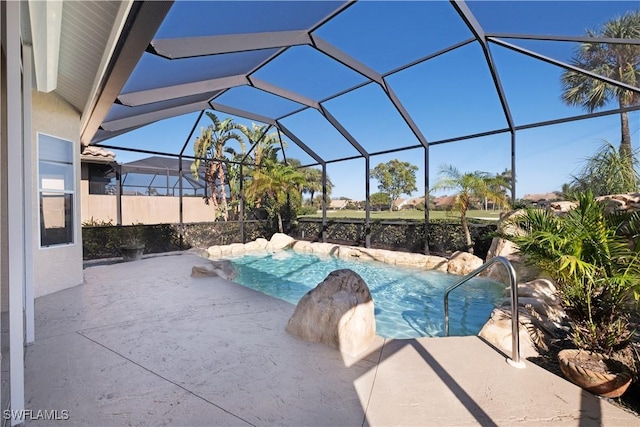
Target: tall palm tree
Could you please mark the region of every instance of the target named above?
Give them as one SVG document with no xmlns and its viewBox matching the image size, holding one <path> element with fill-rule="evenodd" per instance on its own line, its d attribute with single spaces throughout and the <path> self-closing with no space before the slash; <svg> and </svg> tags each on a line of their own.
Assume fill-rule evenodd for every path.
<svg viewBox="0 0 640 427">
<path fill-rule="evenodd" d="M 578 67 L 632 86 L 640 87 L 640 45 L 609 44 L 605 43 L 583 43 L 570 63 Z M 640 101 L 640 93 L 624 89 L 593 78 L 573 70 L 567 70 L 562 75 L 561 79 L 563 90 L 562 99 L 566 104 L 580 106 L 590 112 L 604 106 L 613 99 L 617 100 L 620 108 L 637 105 Z M 640 39 L 640 10 L 613 19 L 605 23 L 599 32 L 587 30 L 587 36 L 628 39 Z M 628 116 L 626 112 L 621 112 L 620 116 L 621 122 L 621 140 L 619 148 L 620 155 L 627 161 L 627 165 L 630 169 L 632 152 Z"/>
<path fill-rule="evenodd" d="M 451 165 L 442 165 L 439 171 L 440 178 L 432 190 L 452 190 L 456 191 L 454 203 L 454 208 L 459 212 L 468 252 L 473 254 L 473 243 L 467 221 L 466 214 L 474 201 L 480 201 L 487 197 L 491 197 L 499 203 L 506 204 L 507 200 L 506 195 L 501 191 L 496 192 L 491 187 L 487 185 L 487 180 L 492 176 L 486 172 L 477 171 L 468 173 L 460 173 L 458 169 Z"/>
<path fill-rule="evenodd" d="M 257 125 L 253 123 L 250 127 L 243 125 L 238 125 L 238 128 L 245 137 L 250 146 L 255 146 L 251 152 L 251 157 L 253 161 L 254 165 L 260 165 L 265 158 L 276 158 L 279 150 L 279 141 L 278 134 L 274 132 L 267 133 L 267 125 Z"/>
<path fill-rule="evenodd" d="M 251 126 L 247 126 L 240 124 L 238 128 L 246 140 L 248 145 L 251 146 L 248 160 L 252 165 L 245 167 L 244 179 L 250 182 L 258 176 L 265 159 L 269 159 L 276 160 L 279 150 L 279 139 L 276 132 L 267 133 L 268 125 L 258 125 L 252 122 Z M 246 197 L 248 206 L 261 207 L 263 203 L 263 197 Z M 245 186 L 245 196 L 249 195 L 248 194 Z"/>
<path fill-rule="evenodd" d="M 212 124 L 205 128 L 201 128 L 201 135 L 197 137 L 194 146 L 194 153 L 196 158 L 191 166 L 191 170 L 194 177 L 198 180 L 198 169 L 201 163 L 204 163 L 205 175 L 205 180 L 210 190 L 210 194 L 205 197 L 206 203 L 212 202 L 215 212 L 216 218 L 220 217 L 226 221 L 228 220 L 228 212 L 227 193 L 225 144 L 231 140 L 236 140 L 241 144 L 243 143 L 239 134 L 235 132 L 239 127 L 229 118 L 222 121 L 213 113 L 207 111 L 206 115 L 210 118 Z"/>
<path fill-rule="evenodd" d="M 228 163 L 227 168 L 227 180 L 229 188 L 230 202 L 230 209 L 232 213 L 232 219 L 238 219 L 239 215 L 240 180 L 244 178 L 240 176 L 240 163 L 243 159 L 245 154 L 245 147 L 244 142 L 240 141 L 240 147 L 241 151 L 239 152 L 230 147 L 225 149 L 225 152 L 231 156 L 231 160 L 235 163 Z"/>
</svg>

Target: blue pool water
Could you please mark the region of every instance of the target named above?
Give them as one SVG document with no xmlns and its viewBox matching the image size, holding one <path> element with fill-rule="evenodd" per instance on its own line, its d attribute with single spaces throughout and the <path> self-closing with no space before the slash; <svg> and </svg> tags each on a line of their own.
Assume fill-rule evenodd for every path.
<svg viewBox="0 0 640 427">
<path fill-rule="evenodd" d="M 296 305 L 305 293 L 324 280 L 331 271 L 348 268 L 358 273 L 370 288 L 374 301 L 377 335 L 389 338 L 411 338 L 425 336 L 442 336 L 444 332 L 444 318 L 443 297 L 445 289 L 457 281 L 460 277 L 439 272 L 397 267 L 378 262 L 368 262 L 345 260 L 330 256 L 283 251 L 270 254 L 246 255 L 230 259 L 237 272 L 235 282 Z M 455 290 L 449 295 L 450 325 L 450 335 L 476 335 L 487 320 L 493 308 L 502 302 L 504 285 L 487 279 L 476 278 Z"/>
</svg>

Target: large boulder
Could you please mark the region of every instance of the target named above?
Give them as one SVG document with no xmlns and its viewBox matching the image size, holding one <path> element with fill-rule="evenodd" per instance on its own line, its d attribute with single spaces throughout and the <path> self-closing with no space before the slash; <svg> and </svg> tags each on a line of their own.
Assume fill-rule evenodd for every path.
<svg viewBox="0 0 640 427">
<path fill-rule="evenodd" d="M 510 310 L 497 308 L 493 310 L 489 319 L 480 331 L 478 335 L 510 357 L 512 356 L 512 330 Z M 522 309 L 519 313 L 519 331 L 520 355 L 522 358 L 535 357 L 539 356 L 537 346 L 528 330 L 530 323 L 529 318 L 523 315 Z"/>
<path fill-rule="evenodd" d="M 276 250 L 290 248 L 296 240 L 292 237 L 282 233 L 275 233 L 271 238 L 269 242 L 266 246 L 266 250 Z"/>
<path fill-rule="evenodd" d="M 368 286 L 358 274 L 348 268 L 331 272 L 326 279 L 302 297 L 286 327 L 287 332 L 303 340 L 322 343 L 332 346 L 349 355 L 356 356 L 369 348 L 375 337 L 375 328 L 374 305 Z"/>
<path fill-rule="evenodd" d="M 457 251 L 452 254 L 448 261 L 447 265 L 447 269 L 448 273 L 453 274 L 462 275 L 466 275 L 483 265 L 483 260 L 476 256 L 467 252 Z"/>
<path fill-rule="evenodd" d="M 518 303 L 520 348 L 522 357 L 534 357 L 547 351 L 552 341 L 563 333 L 561 326 L 564 322 L 566 315 L 556 294 L 556 287 L 547 279 L 538 279 L 525 283 L 518 284 Z M 512 327 L 511 322 L 511 301 L 509 297 L 503 301 L 500 307 L 493 310 L 490 318 L 479 333 L 486 341 L 510 354 L 511 348 Z M 510 295 L 510 290 L 505 288 L 505 297 Z"/>
<path fill-rule="evenodd" d="M 487 263 L 491 259 L 497 256 L 501 256 L 507 259 L 513 265 L 518 281 L 529 281 L 539 277 L 541 273 L 540 269 L 534 266 L 527 264 L 520 254 L 517 245 L 510 241 L 499 237 L 494 237 L 486 258 Z M 481 275 L 503 283 L 508 284 L 509 277 L 506 269 L 501 265 L 496 263 L 488 267 Z"/>
<path fill-rule="evenodd" d="M 224 279 L 231 280 L 236 277 L 236 272 L 233 266 L 230 261 L 226 260 L 222 260 L 220 261 L 211 261 L 208 263 L 200 265 L 197 265 L 192 268 L 192 277 L 220 277 Z"/>
<path fill-rule="evenodd" d="M 596 198 L 596 200 L 606 203 L 607 210 L 611 212 L 635 212 L 640 210 L 640 193 L 629 193 L 627 194 L 618 194 L 601 196 Z"/>
<path fill-rule="evenodd" d="M 501 256 L 507 259 L 515 269 L 518 281 L 530 281 L 540 276 L 540 269 L 536 267 L 528 265 L 520 254 L 518 246 L 509 240 L 498 237 L 494 237 L 485 260 L 487 262 L 491 259 L 497 256 Z M 520 235 L 522 231 L 515 222 L 518 217 L 523 215 L 526 211 L 520 210 L 509 212 L 501 216 L 497 226 L 499 233 L 503 233 L 515 235 Z M 508 284 L 509 276 L 504 266 L 497 264 L 493 264 L 486 269 L 481 275 L 503 283 Z"/>
</svg>

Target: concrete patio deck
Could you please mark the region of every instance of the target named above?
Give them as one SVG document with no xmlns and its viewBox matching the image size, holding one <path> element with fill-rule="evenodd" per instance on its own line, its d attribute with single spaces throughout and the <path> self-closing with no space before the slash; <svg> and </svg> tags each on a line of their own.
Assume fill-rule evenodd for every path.
<svg viewBox="0 0 640 427">
<path fill-rule="evenodd" d="M 148 258 L 130 263 L 98 266 L 85 269 L 85 284 L 36 299 L 36 341 L 26 352 L 26 409 L 68 411 L 68 421 L 29 421 L 28 425 L 100 426 L 105 425 L 201 425 L 382 426 L 405 425 L 443 426 L 464 425 L 503 426 L 529 425 L 606 426 L 639 426 L 640 419 L 590 394 L 531 363 L 523 370 L 510 367 L 502 355 L 476 337 L 385 340 L 379 337 L 368 353 L 358 358 L 344 358 L 338 351 L 320 344 L 304 342 L 285 333 L 285 325 L 295 306 L 221 279 L 189 277 L 192 266 L 206 261 L 191 254 Z"/>
</svg>

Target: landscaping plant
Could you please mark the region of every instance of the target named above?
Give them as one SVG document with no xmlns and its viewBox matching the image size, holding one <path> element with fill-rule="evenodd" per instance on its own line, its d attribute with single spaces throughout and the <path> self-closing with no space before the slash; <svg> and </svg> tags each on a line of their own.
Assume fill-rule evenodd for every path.
<svg viewBox="0 0 640 427">
<path fill-rule="evenodd" d="M 513 219 L 520 230 L 504 237 L 516 243 L 527 262 L 538 266 L 555 281 L 566 312 L 572 326 L 572 340 L 579 349 L 602 353 L 609 356 L 628 345 L 633 335 L 629 320 L 629 315 L 640 294 L 640 246 L 637 232 L 640 222 L 640 214 L 617 213 L 607 212 L 604 203 L 596 201 L 592 193 L 588 191 L 577 195 L 577 207 L 565 214 L 559 215 L 547 210 L 532 208 L 525 209 L 522 215 Z"/>
</svg>

